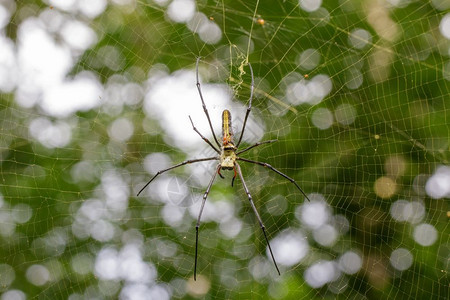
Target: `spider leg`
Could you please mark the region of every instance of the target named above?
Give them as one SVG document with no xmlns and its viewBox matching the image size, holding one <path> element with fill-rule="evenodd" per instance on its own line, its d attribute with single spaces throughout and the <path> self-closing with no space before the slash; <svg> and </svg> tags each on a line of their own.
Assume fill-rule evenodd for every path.
<svg viewBox="0 0 450 300">
<path fill-rule="evenodd" d="M 236 166 L 232 169 L 234 170 L 234 175 L 231 182 L 231 186 L 233 187 L 234 181 L 237 175 Z"/>
<path fill-rule="evenodd" d="M 196 280 L 197 261 L 198 253 L 198 238 L 200 222 L 201 217 L 207 197 L 209 193 L 216 176 L 219 172 L 221 167 L 220 163 L 217 167 L 217 168 L 216 172 L 214 172 L 209 184 L 203 196 L 202 202 L 201 206 L 196 225 L 196 239 L 195 254 L 194 275 L 194 280 Z"/>
<path fill-rule="evenodd" d="M 198 57 L 196 63 L 196 84 L 201 100 L 204 112 L 208 120 L 209 125 L 214 139 L 220 149 L 220 144 L 218 141 L 213 129 L 208 111 L 204 101 L 199 80 L 198 68 L 200 57 Z"/>
<path fill-rule="evenodd" d="M 220 173 L 221 169 L 221 167 L 220 165 L 217 172 L 221 178 L 222 179 L 224 179 L 224 176 Z"/>
<path fill-rule="evenodd" d="M 264 167 L 266 167 L 285 178 L 295 185 L 298 189 L 304 196 L 309 202 L 310 200 L 306 194 L 301 188 L 295 181 L 295 180 L 281 172 L 276 169 L 269 164 L 267 163 L 255 161 L 239 157 L 235 158 L 238 160 L 239 160 L 255 164 L 260 165 Z"/>
<path fill-rule="evenodd" d="M 138 197 L 142 191 L 159 175 L 165 172 L 184 165 L 198 162 L 212 160 L 217 160 L 220 158 L 216 157 L 210 157 L 208 158 L 204 158 L 189 160 L 187 160 L 183 162 L 170 167 L 166 169 L 161 170 L 156 173 L 144 186 L 137 194 Z"/>
<path fill-rule="evenodd" d="M 255 144 L 244 149 L 236 152 L 236 155 L 238 155 L 242 153 L 246 152 L 251 149 L 264 144 L 272 143 L 277 141 L 279 140 L 275 139 L 273 140 L 269 140 L 255 143 Z"/>
<path fill-rule="evenodd" d="M 236 147 L 239 147 L 240 144 L 243 136 L 246 125 L 246 123 L 252 107 L 252 103 L 254 88 L 254 79 L 253 70 L 251 65 L 249 61 L 248 64 L 248 65 L 250 69 L 251 77 L 251 90 L 250 95 L 248 108 L 247 108 L 243 124 L 243 127 L 241 132 L 240 137 L 237 144 L 236 143 Z"/>
<path fill-rule="evenodd" d="M 281 275 L 275 259 L 268 239 L 266 234 L 265 227 L 259 214 L 255 206 L 250 193 L 244 180 L 239 164 L 236 161 L 235 166 L 235 168 L 237 171 L 242 182 L 245 191 L 248 197 L 248 199 L 252 207 L 260 225 L 260 227 L 263 233 L 268 247 L 273 261 L 276 269 L 279 275 Z"/>
<path fill-rule="evenodd" d="M 204 141 L 218 153 L 220 153 L 220 151 L 206 138 L 200 133 L 194 125 L 194 124 L 190 116 L 189 117 L 190 121 L 192 125 L 194 131 L 197 132 Z"/>
</svg>

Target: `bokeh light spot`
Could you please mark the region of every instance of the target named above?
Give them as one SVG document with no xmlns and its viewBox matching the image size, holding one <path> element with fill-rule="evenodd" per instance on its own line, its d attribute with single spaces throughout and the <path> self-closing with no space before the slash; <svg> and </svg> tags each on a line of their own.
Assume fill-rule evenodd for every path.
<svg viewBox="0 0 450 300">
<path fill-rule="evenodd" d="M 442 18 L 440 24 L 439 23 L 439 28 L 440 32 L 445 38 L 450 40 L 450 13 L 448 13 Z"/>
<path fill-rule="evenodd" d="M 313 231 L 313 236 L 317 243 L 318 243 L 323 246 L 330 247 L 334 245 L 338 237 L 338 232 L 332 225 L 326 224 Z"/>
<path fill-rule="evenodd" d="M 358 272 L 361 269 L 362 265 L 362 259 L 360 255 L 355 252 L 351 251 L 347 251 L 340 257 L 338 263 L 340 270 L 347 274 L 354 274 Z"/>
<path fill-rule="evenodd" d="M 191 295 L 195 297 L 199 297 L 203 296 L 208 293 L 211 287 L 211 283 L 207 277 L 197 274 L 197 277 L 195 282 L 192 276 L 187 282 L 187 292 Z"/>
<path fill-rule="evenodd" d="M 335 263 L 330 261 L 321 260 L 313 264 L 307 268 L 304 274 L 304 278 L 309 285 L 314 288 L 319 288 L 330 282 L 335 281 L 338 277 L 340 272 L 337 268 Z"/>
<path fill-rule="evenodd" d="M 446 166 L 439 166 L 435 171 L 435 173 L 430 177 L 426 183 L 425 187 L 427 194 L 432 198 L 437 199 L 446 198 L 450 197 L 450 167 Z"/>
<path fill-rule="evenodd" d="M 45 266 L 37 264 L 34 264 L 27 269 L 26 273 L 26 277 L 30 283 L 37 286 L 41 286 L 47 283 L 50 279 L 50 273 L 48 269 Z"/>
<path fill-rule="evenodd" d="M 133 123 L 128 119 L 124 118 L 120 118 L 116 120 L 110 125 L 110 126 L 108 131 L 111 138 L 118 141 L 123 142 L 127 141 L 133 134 L 134 130 L 134 128 Z"/>
<path fill-rule="evenodd" d="M 299 0 L 300 8 L 307 12 L 311 12 L 315 11 L 320 8 L 321 4 L 322 4 L 322 0 Z"/>
<path fill-rule="evenodd" d="M 26 300 L 27 298 L 24 292 L 23 292 L 19 290 L 8 290 L 2 294 L 0 299 L 3 300 Z"/>
<path fill-rule="evenodd" d="M 378 197 L 385 199 L 387 199 L 393 196 L 396 192 L 397 186 L 394 180 L 388 177 L 384 176 L 382 176 L 375 181 L 374 186 L 374 191 Z"/>
<path fill-rule="evenodd" d="M 309 245 L 305 236 L 301 231 L 296 232 L 292 231 L 285 231 L 275 237 L 270 243 L 273 250 L 274 256 L 278 264 L 288 266 L 292 266 L 300 262 L 305 256 L 309 250 Z M 270 253 L 267 247 L 267 256 L 270 257 Z"/>
<path fill-rule="evenodd" d="M 303 69 L 307 70 L 311 70 L 315 68 L 319 64 L 321 56 L 317 49 L 309 48 L 311 49 L 307 49 L 300 54 L 297 60 L 299 66 Z"/>
<path fill-rule="evenodd" d="M 319 108 L 314 111 L 312 115 L 311 120 L 314 125 L 315 126 L 320 129 L 323 130 L 330 128 L 334 121 L 332 112 L 329 109 L 325 108 Z"/>
<path fill-rule="evenodd" d="M 392 155 L 387 158 L 384 164 L 384 169 L 387 175 L 394 178 L 401 176 L 404 174 L 407 166 L 406 161 L 404 157 L 399 155 Z"/>
<path fill-rule="evenodd" d="M 216 23 L 211 21 L 208 21 L 204 23 L 200 27 L 198 31 L 199 36 L 205 43 L 210 44 L 214 44 L 218 43 L 221 39 L 222 35 L 222 32 L 220 28 Z"/>
<path fill-rule="evenodd" d="M 0 264 L 0 288 L 2 288 L 2 289 L 9 286 L 15 279 L 15 272 L 13 268 L 10 265 L 6 264 Z"/>
<path fill-rule="evenodd" d="M 310 228 L 315 229 L 320 227 L 329 221 L 331 214 L 329 210 L 328 205 L 323 201 L 316 201 L 312 200 L 311 202 L 306 202 L 300 206 L 296 210 L 296 217 L 305 225 Z M 324 198 L 321 195 L 320 198 Z"/>
<path fill-rule="evenodd" d="M 442 11 L 445 10 L 450 9 L 450 1 L 446 0 L 431 0 L 431 4 L 437 9 Z"/>
<path fill-rule="evenodd" d="M 354 123 L 357 114 L 356 110 L 352 105 L 347 103 L 343 103 L 338 106 L 335 111 L 334 114 L 335 117 L 337 122 L 343 125 L 349 125 L 353 123 Z"/>
<path fill-rule="evenodd" d="M 438 233 L 436 229 L 433 225 L 424 223 L 418 225 L 414 228 L 413 235 L 414 240 L 419 244 L 423 246 L 429 246 L 433 245 L 436 241 L 438 237 Z"/>
<path fill-rule="evenodd" d="M 54 123 L 48 119 L 43 117 L 39 117 L 31 121 L 29 127 L 29 131 L 32 137 L 36 139 L 42 144 L 48 148 L 60 148 L 65 146 L 70 142 L 72 134 L 70 126 L 66 122 L 62 121 L 58 121 Z"/>
<path fill-rule="evenodd" d="M 154 175 L 155 174 L 160 170 L 164 169 L 170 166 L 171 165 L 171 161 L 170 157 L 166 154 L 157 152 L 149 154 L 145 157 L 144 162 L 144 167 L 146 171 L 150 174 Z"/>
<path fill-rule="evenodd" d="M 359 69 L 351 67 L 353 68 L 349 68 L 345 73 L 346 85 L 349 89 L 354 90 L 359 88 L 362 84 L 364 79 L 363 75 Z"/>
<path fill-rule="evenodd" d="M 410 251 L 404 248 L 398 248 L 391 253 L 390 260 L 392 266 L 396 269 L 400 271 L 404 271 L 410 268 L 413 262 L 413 257 Z"/>
<path fill-rule="evenodd" d="M 11 214 L 15 222 L 22 224 L 28 222 L 30 219 L 32 215 L 32 208 L 27 204 L 19 203 L 13 207 Z"/>
<path fill-rule="evenodd" d="M 78 253 L 72 257 L 71 264 L 72 269 L 78 274 L 81 275 L 87 275 L 93 272 L 93 264 L 94 262 L 92 257 L 90 254 L 81 252 L 83 253 Z"/>
<path fill-rule="evenodd" d="M 357 28 L 352 31 L 349 35 L 349 44 L 355 48 L 359 49 L 363 49 L 367 44 L 371 43 L 372 38 L 371 34 L 367 31 L 363 29 Z"/>
<path fill-rule="evenodd" d="M 188 21 L 194 16 L 195 10 L 195 2 L 190 0 L 175 0 L 171 2 L 172 3 L 168 6 L 167 13 L 169 17 L 169 18 L 175 22 L 180 23 L 184 23 Z"/>
</svg>

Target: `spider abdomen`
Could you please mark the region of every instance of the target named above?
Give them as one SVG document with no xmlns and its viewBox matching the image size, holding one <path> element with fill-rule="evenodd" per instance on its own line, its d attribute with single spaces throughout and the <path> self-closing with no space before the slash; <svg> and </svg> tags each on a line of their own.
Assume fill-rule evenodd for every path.
<svg viewBox="0 0 450 300">
<path fill-rule="evenodd" d="M 233 137 L 232 124 L 231 115 L 230 111 L 225 109 L 223 112 L 222 116 L 223 142 L 223 146 L 227 146 L 228 143 L 233 143 Z"/>
<path fill-rule="evenodd" d="M 227 170 L 234 169 L 236 158 L 236 147 L 233 142 L 233 136 L 231 120 L 231 114 L 229 110 L 224 110 L 222 116 L 223 141 L 223 146 L 221 147 L 220 160 L 221 168 Z"/>
</svg>

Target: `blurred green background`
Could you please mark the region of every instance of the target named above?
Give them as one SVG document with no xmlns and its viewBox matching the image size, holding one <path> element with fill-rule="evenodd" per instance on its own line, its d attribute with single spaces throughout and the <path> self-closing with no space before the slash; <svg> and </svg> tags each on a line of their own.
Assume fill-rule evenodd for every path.
<svg viewBox="0 0 450 300">
<path fill-rule="evenodd" d="M 448 299 L 450 262 L 449 225 L 450 169 L 449 165 L 450 75 L 450 1 L 383 0 L 379 1 L 336 0 L 264 1 L 119 0 L 23 1 L 0 0 L 0 183 L 0 299 L 220 299 Z M 157 177 L 138 198 L 136 194 L 156 172 L 187 159 L 214 156 L 213 152 L 191 128 L 188 114 L 202 134 L 213 140 L 195 84 L 195 61 L 199 57 L 200 82 L 216 134 L 220 141 L 222 109 L 231 109 L 236 136 L 240 133 L 250 91 L 251 78 L 248 63 L 254 68 L 255 90 L 252 110 L 241 147 L 265 140 L 278 139 L 277 143 L 261 146 L 241 155 L 246 158 L 266 162 L 296 180 L 312 201 L 308 202 L 290 182 L 260 166 L 241 163 L 244 177 L 265 225 L 282 276 L 277 275 L 256 218 L 248 202 L 239 177 L 231 188 L 232 172 L 223 172 L 225 179 L 217 178 L 206 203 L 200 228 L 197 282 L 193 280 L 195 227 L 202 196 L 214 171 L 214 164 L 202 163 L 179 168 Z"/>
</svg>

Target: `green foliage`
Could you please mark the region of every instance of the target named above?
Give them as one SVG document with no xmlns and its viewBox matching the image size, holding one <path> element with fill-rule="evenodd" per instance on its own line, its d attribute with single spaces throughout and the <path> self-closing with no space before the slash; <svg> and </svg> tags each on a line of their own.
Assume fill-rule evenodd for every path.
<svg viewBox="0 0 450 300">
<path fill-rule="evenodd" d="M 79 20 L 95 31 L 98 40 L 89 48 L 75 55 L 67 80 L 87 71 L 101 82 L 105 92 L 98 106 L 63 117 L 48 115 L 39 99 L 34 105 L 26 106 L 17 101 L 19 89 L 0 94 L 0 271 L 4 263 L 12 268 L 15 276 L 0 276 L 0 294 L 19 289 L 30 298 L 117 298 L 131 282 L 121 278 L 105 279 L 96 271 L 99 253 L 105 249 L 122 250 L 135 239 L 143 260 L 156 276 L 144 282 L 151 288 L 162 287 L 175 298 L 244 299 L 349 299 L 448 299 L 448 195 L 436 200 L 425 193 L 425 183 L 440 165 L 448 166 L 450 137 L 448 121 L 450 117 L 449 42 L 439 33 L 439 23 L 449 11 L 440 11 L 427 1 L 401 1 L 405 6 L 395 7 L 381 1 L 323 1 L 322 9 L 308 13 L 295 1 L 198 1 L 195 8 L 220 28 L 223 37 L 216 43 L 207 43 L 183 23 L 171 22 L 166 7 L 146 0 L 123 6 L 111 1 L 102 14 L 92 20 L 74 11 L 17 1 L 10 23 L 2 32 L 20 48 L 16 30 L 29 18 L 42 17 L 44 12 L 61 14 L 65 20 Z M 152 114 L 144 108 L 148 95 L 158 87 L 149 81 L 161 69 L 166 77 L 182 70 L 193 70 L 198 56 L 202 59 L 201 79 L 208 108 L 218 117 L 215 99 L 204 91 L 209 82 L 230 86 L 236 102 L 247 106 L 250 84 L 247 62 L 252 64 L 256 80 L 253 114 L 264 127 L 264 140 L 278 138 L 278 142 L 248 151 L 246 158 L 267 162 L 296 180 L 307 194 L 323 198 L 331 212 L 330 224 L 338 228 L 337 216 L 344 216 L 350 228 L 338 236 L 333 246 L 321 245 L 301 219 L 303 197 L 288 181 L 258 166 L 243 165 L 242 169 L 271 240 L 291 230 L 303 234 L 309 246 L 308 255 L 292 266 L 283 266 L 281 277 L 277 276 L 266 250 L 265 241 L 239 181 L 231 189 L 229 172 L 224 180 L 217 178 L 206 205 L 229 203 L 235 222 L 220 222 L 212 217 L 203 221 L 200 228 L 198 280 L 195 284 L 192 277 L 195 246 L 195 224 L 200 200 L 206 186 L 189 177 L 192 169 L 186 167 L 171 171 L 169 178 L 184 180 L 188 190 L 182 203 L 164 203 L 164 184 L 153 183 L 140 198 L 134 195 L 152 175 L 143 167 L 147 155 L 161 152 L 175 164 L 191 157 L 188 147 L 178 147 L 158 112 Z M 317 102 L 295 102 L 286 95 L 290 84 L 296 82 L 310 83 L 319 74 L 327 74 L 332 84 L 330 92 Z M 32 134 L 32 121 L 40 118 L 69 125 L 71 138 L 63 147 L 50 146 Z M 339 277 L 315 288 L 306 278 L 309 267 L 322 260 L 334 262 Z M 392 217 L 392 207 L 399 199 L 422 204 L 425 214 L 417 221 L 398 221 Z M 362 260 L 361 268 L 353 274 L 345 274 L 338 267 L 339 258 L 348 250 L 356 251 Z M 436 242 L 428 246 L 419 245 L 412 234 L 421 223 L 431 224 L 438 233 Z M 406 248 L 413 257 L 412 266 L 400 272 L 390 261 L 393 250 Z M 125 142 L 112 138 L 112 124 L 122 118 L 131 121 L 133 133 Z M 311 47 L 320 54 L 320 60 L 314 68 L 303 68 L 298 56 Z M 101 235 L 111 229 L 114 236 L 104 240 L 80 231 L 84 221 L 100 228 Z M 130 82 L 140 87 L 142 94 L 135 103 L 125 103 L 131 94 L 124 92 Z M 363 47 L 353 47 L 351 40 L 361 42 L 354 29 L 363 29 L 372 36 Z M 331 114 L 331 124 L 324 129 L 317 126 L 318 109 Z M 239 222 L 242 227 L 235 236 L 227 236 L 227 228 Z M 36 265 L 45 267 L 49 274 L 29 271 Z M 50 34 L 57 44 L 65 37 L 57 31 Z M 166 219 L 178 213 L 182 215 L 175 225 Z M 179 94 L 178 105 L 188 100 L 188 95 Z M 353 111 L 337 112 L 349 103 Z M 83 208 L 93 219 L 81 218 Z M 201 112 L 201 104 L 198 98 L 194 108 Z M 174 123 L 188 121 L 186 112 L 185 120 L 172 119 Z M 354 116 L 354 120 L 345 123 L 345 118 Z"/>
</svg>

